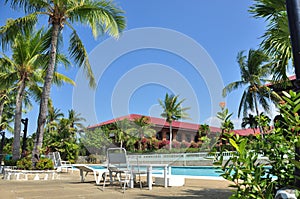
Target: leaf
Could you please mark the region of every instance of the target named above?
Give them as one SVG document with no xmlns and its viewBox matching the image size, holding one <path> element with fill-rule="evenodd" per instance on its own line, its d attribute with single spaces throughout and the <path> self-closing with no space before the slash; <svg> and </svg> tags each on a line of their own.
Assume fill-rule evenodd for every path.
<svg viewBox="0 0 300 199">
<path fill-rule="evenodd" d="M 300 162 L 296 160 L 292 160 L 294 159 L 290 160 L 296 167 L 300 169 Z"/>
<path fill-rule="evenodd" d="M 232 146 L 240 153 L 240 149 L 236 142 L 231 138 L 230 137 L 229 141 Z"/>
</svg>

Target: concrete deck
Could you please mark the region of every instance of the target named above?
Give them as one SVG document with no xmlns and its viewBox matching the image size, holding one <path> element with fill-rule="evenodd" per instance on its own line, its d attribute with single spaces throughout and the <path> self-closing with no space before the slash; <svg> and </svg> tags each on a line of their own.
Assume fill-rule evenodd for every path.
<svg viewBox="0 0 300 199">
<path fill-rule="evenodd" d="M 146 186 L 141 189 L 136 186 L 138 188 L 131 189 L 127 189 L 125 193 L 122 193 L 122 189 L 118 186 L 107 186 L 103 192 L 102 186 L 96 185 L 93 175 L 89 175 L 84 183 L 80 182 L 79 172 L 75 172 L 73 173 L 62 173 L 59 180 L 37 181 L 19 181 L 13 180 L 9 181 L 0 179 L 0 198 L 11 199 L 37 199 L 41 198 L 44 199 L 48 198 L 55 199 L 74 199 L 78 198 L 82 199 L 105 198 L 115 199 L 122 198 L 146 198 L 169 199 L 187 199 L 191 198 L 210 199 L 227 199 L 231 194 L 230 188 L 228 188 L 229 182 L 222 180 L 187 179 L 184 186 L 180 187 L 170 187 L 166 188 L 159 186 L 153 186 L 153 190 L 148 190 Z"/>
</svg>

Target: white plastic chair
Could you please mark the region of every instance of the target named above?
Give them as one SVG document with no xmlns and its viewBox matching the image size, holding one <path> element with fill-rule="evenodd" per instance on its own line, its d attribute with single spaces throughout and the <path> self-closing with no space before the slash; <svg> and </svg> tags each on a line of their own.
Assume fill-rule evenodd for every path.
<svg viewBox="0 0 300 199">
<path fill-rule="evenodd" d="M 123 193 L 125 192 L 126 186 L 127 185 L 128 187 L 132 176 L 132 171 L 128 163 L 126 150 L 123 148 L 109 148 L 107 151 L 107 164 L 108 162 L 107 168 L 109 171 L 110 182 L 117 181 L 120 183 L 121 188 L 123 188 Z M 107 176 L 106 174 L 105 177 L 103 185 L 103 190 L 104 190 L 106 182 Z"/>
</svg>

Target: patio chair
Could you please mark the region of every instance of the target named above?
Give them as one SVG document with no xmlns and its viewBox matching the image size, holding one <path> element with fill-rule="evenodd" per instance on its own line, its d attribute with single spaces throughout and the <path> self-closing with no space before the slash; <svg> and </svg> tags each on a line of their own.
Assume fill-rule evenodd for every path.
<svg viewBox="0 0 300 199">
<path fill-rule="evenodd" d="M 107 150 L 107 168 L 109 171 L 110 184 L 111 183 L 117 180 L 120 184 L 121 188 L 123 188 L 123 193 L 125 192 L 126 186 L 126 185 L 129 186 L 130 181 L 132 177 L 132 171 L 128 163 L 126 150 L 123 148 L 110 148 L 108 149 Z M 105 177 L 103 185 L 103 190 L 104 190 L 106 182 L 107 176 L 106 174 Z"/>
<path fill-rule="evenodd" d="M 57 169 L 58 172 L 62 172 L 64 168 L 65 170 L 66 168 L 66 172 L 68 172 L 68 169 L 72 169 L 73 168 L 72 164 L 68 161 L 65 161 L 61 160 L 61 157 L 59 152 L 50 152 L 46 157 L 50 158 L 52 161 L 54 165 L 54 168 Z M 72 171 L 73 173 L 73 170 Z"/>
</svg>

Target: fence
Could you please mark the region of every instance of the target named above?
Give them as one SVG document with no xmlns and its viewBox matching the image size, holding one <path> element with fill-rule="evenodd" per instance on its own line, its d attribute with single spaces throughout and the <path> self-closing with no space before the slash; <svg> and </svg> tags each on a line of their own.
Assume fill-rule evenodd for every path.
<svg viewBox="0 0 300 199">
<path fill-rule="evenodd" d="M 213 165 L 216 159 L 216 157 L 220 156 L 220 153 L 214 153 L 201 152 L 197 153 L 184 153 L 162 154 L 144 154 L 138 155 L 134 154 L 128 155 L 128 160 L 133 163 L 138 159 L 141 164 L 155 163 L 160 164 L 166 164 L 180 166 L 208 166 Z M 235 152 L 223 152 L 223 156 L 224 160 L 228 160 L 232 155 Z"/>
</svg>

